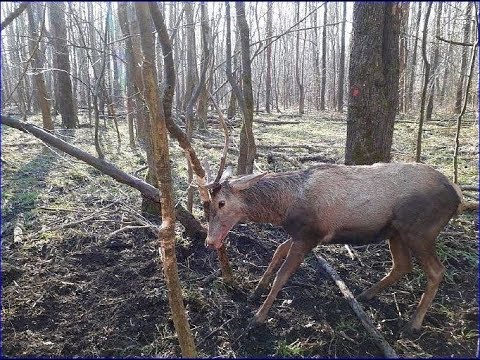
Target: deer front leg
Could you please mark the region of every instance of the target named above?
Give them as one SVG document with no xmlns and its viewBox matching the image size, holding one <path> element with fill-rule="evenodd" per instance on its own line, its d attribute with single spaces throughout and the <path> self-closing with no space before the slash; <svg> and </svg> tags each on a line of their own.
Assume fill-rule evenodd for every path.
<svg viewBox="0 0 480 360">
<path fill-rule="evenodd" d="M 279 245 L 275 252 L 269 265 L 258 284 L 254 291 L 250 297 L 252 299 L 257 299 L 267 288 L 274 271 L 276 271 L 280 264 L 287 255 L 288 251 L 292 244 L 292 240 L 288 240 Z"/>
<path fill-rule="evenodd" d="M 278 293 L 288 280 L 291 275 L 296 271 L 303 260 L 305 255 L 311 250 L 311 247 L 301 242 L 292 242 L 286 258 L 284 262 L 277 273 L 271 289 L 266 299 L 255 315 L 253 321 L 256 323 L 262 323 L 265 321 L 267 314 L 278 294 Z"/>
</svg>

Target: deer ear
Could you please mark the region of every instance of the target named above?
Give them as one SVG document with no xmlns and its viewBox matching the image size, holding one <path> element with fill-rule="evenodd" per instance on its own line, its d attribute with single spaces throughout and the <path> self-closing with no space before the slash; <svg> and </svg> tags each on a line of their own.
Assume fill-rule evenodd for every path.
<svg viewBox="0 0 480 360">
<path fill-rule="evenodd" d="M 241 191 L 239 190 L 244 190 L 252 186 L 256 183 L 267 174 L 265 171 L 264 173 L 247 175 L 237 179 L 230 181 L 229 184 L 232 188 L 234 190 Z"/>
</svg>

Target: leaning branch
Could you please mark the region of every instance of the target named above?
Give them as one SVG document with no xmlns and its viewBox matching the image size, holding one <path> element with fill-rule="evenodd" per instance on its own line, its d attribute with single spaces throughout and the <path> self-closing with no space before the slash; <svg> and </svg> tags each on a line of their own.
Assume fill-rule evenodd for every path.
<svg viewBox="0 0 480 360">
<path fill-rule="evenodd" d="M 138 178 L 124 172 L 112 164 L 97 158 L 86 152 L 58 138 L 46 131 L 32 124 L 29 124 L 8 116 L 1 115 L 1 123 L 32 135 L 52 146 L 90 165 L 119 182 L 134 188 L 141 192 L 142 195 L 151 200 L 158 203 L 160 202 L 160 194 L 158 189 Z M 177 218 L 184 227 L 188 236 L 196 238 L 205 239 L 206 232 L 197 220 L 181 206 L 177 204 L 176 209 Z"/>
<path fill-rule="evenodd" d="M 6 17 L 4 21 L 2 21 L 0 31 L 2 31 L 16 18 L 26 9 L 29 4 L 29 2 L 24 2 L 22 3 L 21 3 L 17 9 L 16 9 Z"/>
<path fill-rule="evenodd" d="M 465 46 L 474 46 L 474 44 L 472 43 L 459 42 L 457 41 L 445 39 L 440 36 L 437 35 L 436 38 L 441 41 L 454 45 Z"/>
<path fill-rule="evenodd" d="M 376 329 L 374 325 L 359 303 L 354 297 L 352 293 L 333 267 L 322 257 L 319 255 L 315 254 L 317 260 L 322 269 L 326 271 L 335 282 L 353 310 L 366 330 L 379 348 L 387 358 L 398 358 L 398 356 L 393 348 L 388 343 L 385 339 Z"/>
</svg>

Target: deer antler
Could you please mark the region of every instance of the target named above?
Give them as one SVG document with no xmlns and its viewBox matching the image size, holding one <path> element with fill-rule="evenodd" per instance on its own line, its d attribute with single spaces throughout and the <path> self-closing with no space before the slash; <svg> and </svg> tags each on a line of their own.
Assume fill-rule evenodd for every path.
<svg viewBox="0 0 480 360">
<path fill-rule="evenodd" d="M 222 176 L 225 166 L 228 149 L 229 143 L 229 135 L 228 130 L 223 114 L 216 101 L 212 94 L 209 92 L 210 99 L 211 99 L 215 109 L 217 112 L 219 117 L 219 121 L 223 129 L 225 137 L 225 141 L 222 156 L 220 161 L 220 165 L 219 170 L 215 179 L 212 183 L 218 183 L 220 180 Z"/>
</svg>

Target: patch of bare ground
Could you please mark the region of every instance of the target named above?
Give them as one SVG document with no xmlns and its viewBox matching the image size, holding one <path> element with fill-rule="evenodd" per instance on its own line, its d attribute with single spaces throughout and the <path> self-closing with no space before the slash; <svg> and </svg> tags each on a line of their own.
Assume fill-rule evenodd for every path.
<svg viewBox="0 0 480 360">
<path fill-rule="evenodd" d="M 27 134 L 4 128 L 2 132 L 2 225 L 2 309 L 3 353 L 10 356 L 117 356 L 140 355 L 180 356 L 170 315 L 154 227 L 158 220 L 141 216 L 139 194 L 77 161 L 46 147 Z M 300 356 L 336 357 L 381 356 L 333 282 L 318 266 L 314 256 L 310 255 L 280 293 L 264 325 L 245 333 L 248 322 L 260 303 L 247 299 L 269 262 L 277 245 L 288 238 L 282 229 L 269 225 L 238 224 L 229 235 L 227 250 L 235 273 L 236 285 L 228 288 L 215 274 L 218 268 L 216 254 L 197 241 L 183 237 L 180 225 L 177 232 L 177 257 L 189 318 L 201 356 Z M 477 287 L 478 271 L 477 216 L 466 214 L 452 220 L 438 239 L 438 253 L 447 269 L 445 279 L 426 318 L 421 336 L 416 339 L 399 339 L 399 331 L 412 314 L 425 287 L 425 277 L 418 267 L 397 284 L 363 306 L 374 323 L 400 356 L 475 356 L 478 333 L 478 310 Z M 319 161 L 342 162 L 346 125 L 341 115 L 312 113 L 304 116 L 258 116 L 263 121 L 299 121 L 294 124 L 254 123 L 259 147 L 258 167 L 270 171 L 292 170 L 299 164 L 307 166 Z M 337 270 L 355 295 L 385 275 L 391 264 L 387 243 L 353 248 L 353 258 L 342 245 L 316 248 Z M 454 129 L 448 126 L 448 120 L 426 124 L 424 160 L 450 176 Z M 103 138 L 107 159 L 132 174 L 146 164 L 141 150 L 131 150 L 125 137 L 121 146 L 117 146 L 113 128 L 107 128 Z M 465 124 L 460 163 L 462 184 L 477 184 L 478 125 L 473 122 Z M 208 132 L 198 133 L 193 142 L 201 156 L 218 162 L 220 150 L 211 145 L 223 145 L 222 134 L 213 118 Z M 414 123 L 399 122 L 396 126 L 393 149 L 395 161 L 408 161 L 414 146 Z M 177 145 L 171 145 L 177 199 L 184 200 L 186 191 L 186 163 Z M 64 136 L 75 145 L 94 154 L 92 128 L 84 127 Z M 229 159 L 234 164 L 236 144 L 233 140 Z M 127 134 L 125 121 L 120 120 L 122 134 Z M 200 206 L 195 205 L 195 215 L 201 216 Z M 238 130 L 235 126 L 233 139 L 238 138 Z M 299 161 L 308 156 L 318 159 Z"/>
</svg>

